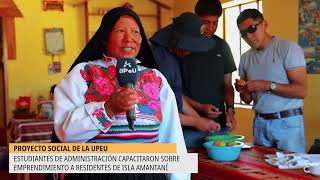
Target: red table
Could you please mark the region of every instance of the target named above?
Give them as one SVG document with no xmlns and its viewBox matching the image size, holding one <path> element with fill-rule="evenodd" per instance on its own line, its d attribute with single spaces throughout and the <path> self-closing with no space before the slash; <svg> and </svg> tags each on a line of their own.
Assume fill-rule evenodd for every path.
<svg viewBox="0 0 320 180">
<path fill-rule="evenodd" d="M 307 180 L 315 180 L 320 178 L 304 173 L 302 169 L 288 170 L 282 170 L 275 167 L 265 162 L 264 154 L 272 154 L 280 150 L 256 146 L 254 146 L 250 149 L 242 150 L 240 156 L 237 160 L 230 162 L 219 162 L 209 159 L 205 150 L 206 149 L 198 149 L 189 152 L 194 152 L 198 153 L 199 157 L 198 164 L 198 174 L 192 174 L 192 180 L 202 179 L 200 180 L 208 179 L 213 180 L 217 179 L 230 180 L 251 180 L 262 179 L 267 180 L 271 179 L 288 180 L 296 179 Z"/>
<path fill-rule="evenodd" d="M 11 142 L 19 143 L 20 142 L 51 142 L 51 137 L 53 129 L 53 124 L 54 124 L 53 120 L 47 119 L 11 119 L 9 127 L 11 128 Z"/>
</svg>

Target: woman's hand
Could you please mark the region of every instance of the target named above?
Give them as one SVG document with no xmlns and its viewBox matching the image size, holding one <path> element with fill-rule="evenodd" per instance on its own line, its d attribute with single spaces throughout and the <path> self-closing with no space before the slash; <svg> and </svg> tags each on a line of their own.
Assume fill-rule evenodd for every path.
<svg viewBox="0 0 320 180">
<path fill-rule="evenodd" d="M 112 95 L 109 101 L 104 104 L 105 108 L 109 117 L 113 117 L 116 114 L 125 112 L 134 108 L 136 103 L 138 103 L 138 97 L 133 89 L 129 88 L 120 88 L 122 89 Z"/>
</svg>

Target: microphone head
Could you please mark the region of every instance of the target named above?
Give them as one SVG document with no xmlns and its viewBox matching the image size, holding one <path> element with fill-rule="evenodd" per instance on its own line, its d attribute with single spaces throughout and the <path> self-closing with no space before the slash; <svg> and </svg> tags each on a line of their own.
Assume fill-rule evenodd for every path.
<svg viewBox="0 0 320 180">
<path fill-rule="evenodd" d="M 138 75 L 137 71 L 138 71 L 136 60 L 137 59 L 131 58 L 123 58 L 121 59 L 117 59 L 116 72 L 117 79 L 120 86 L 123 87 L 127 84 L 130 84 L 135 85 L 137 81 L 137 77 Z"/>
</svg>

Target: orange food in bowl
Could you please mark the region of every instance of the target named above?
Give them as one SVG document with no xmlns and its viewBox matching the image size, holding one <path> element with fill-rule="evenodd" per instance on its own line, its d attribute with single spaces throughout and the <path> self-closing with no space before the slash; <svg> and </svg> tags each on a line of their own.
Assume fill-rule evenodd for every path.
<svg viewBox="0 0 320 180">
<path fill-rule="evenodd" d="M 229 142 L 225 145 L 230 146 L 237 146 L 239 144 L 237 142 L 233 141 Z"/>
</svg>

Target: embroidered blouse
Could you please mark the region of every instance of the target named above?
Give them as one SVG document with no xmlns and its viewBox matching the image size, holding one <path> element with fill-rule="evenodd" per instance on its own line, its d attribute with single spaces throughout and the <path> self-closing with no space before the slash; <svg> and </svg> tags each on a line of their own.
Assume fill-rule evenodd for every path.
<svg viewBox="0 0 320 180">
<path fill-rule="evenodd" d="M 136 142 L 140 143 L 146 142 L 175 143 L 177 146 L 177 152 L 186 153 L 186 150 L 174 95 L 164 76 L 158 71 L 154 69 L 149 69 L 138 65 L 138 69 L 140 73 L 135 89 L 138 95 L 139 101 L 135 108 L 136 112 L 135 130 L 133 131 L 128 129 L 126 118 L 126 114 L 118 114 L 111 119 L 107 115 L 104 106 L 105 101 L 108 101 L 113 93 L 119 86 L 116 79 L 116 59 L 110 58 L 106 58 L 103 60 L 98 60 L 85 63 L 81 63 L 74 67 L 57 86 L 55 89 L 54 114 L 54 123 L 55 131 L 59 139 L 63 142 L 108 142 L 129 143 Z"/>
</svg>

